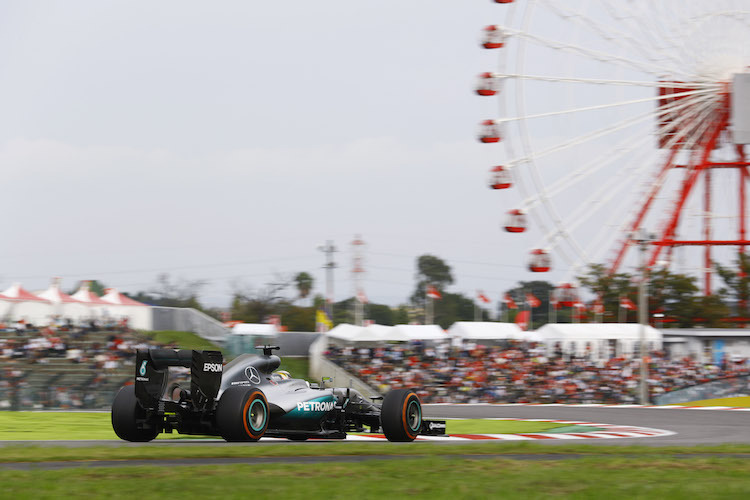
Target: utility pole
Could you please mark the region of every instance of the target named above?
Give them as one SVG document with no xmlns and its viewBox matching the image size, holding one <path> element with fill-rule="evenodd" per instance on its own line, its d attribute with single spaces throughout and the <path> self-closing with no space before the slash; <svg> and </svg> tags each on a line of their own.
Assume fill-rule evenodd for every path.
<svg viewBox="0 0 750 500">
<path fill-rule="evenodd" d="M 333 271 L 337 266 L 334 260 L 334 253 L 338 251 L 331 240 L 327 240 L 325 245 L 318 247 L 318 250 L 323 251 L 326 257 L 326 261 L 323 267 L 326 269 L 326 313 L 328 316 L 329 320 L 333 321 L 333 298 L 334 294 Z"/>
<path fill-rule="evenodd" d="M 365 270 L 364 265 L 363 248 L 365 244 L 360 235 L 355 235 L 355 239 L 351 242 L 352 250 L 352 275 L 354 287 L 354 298 L 353 302 L 354 314 L 354 324 L 362 327 L 364 320 L 364 304 L 366 300 L 366 296 L 364 292 L 363 279 Z"/>
<path fill-rule="evenodd" d="M 648 376 L 647 357 L 648 353 L 646 348 L 645 329 L 647 323 L 648 313 L 647 309 L 648 285 L 648 270 L 646 260 L 646 255 L 649 243 L 654 239 L 642 231 L 635 241 L 639 245 L 640 251 L 641 279 L 639 285 L 639 303 L 638 307 L 639 319 L 639 330 L 640 372 L 639 376 L 640 380 L 639 388 L 640 402 L 643 406 L 649 404 L 647 380 Z"/>
</svg>

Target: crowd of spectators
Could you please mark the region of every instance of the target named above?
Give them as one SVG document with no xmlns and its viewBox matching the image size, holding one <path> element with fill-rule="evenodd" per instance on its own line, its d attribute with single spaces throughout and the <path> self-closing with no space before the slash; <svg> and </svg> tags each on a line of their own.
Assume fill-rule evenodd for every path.
<svg viewBox="0 0 750 500">
<path fill-rule="evenodd" d="M 564 356 L 559 350 L 550 357 L 542 344 L 510 341 L 500 346 L 486 346 L 467 344 L 459 348 L 443 345 L 410 344 L 375 347 L 329 347 L 326 357 L 380 392 L 385 393 L 391 388 L 405 387 L 415 389 L 423 403 L 576 403 L 633 404 L 638 402 L 639 359 L 612 358 L 605 362 L 597 362 L 587 357 Z M 651 401 L 659 395 L 682 387 L 691 386 L 719 378 L 750 374 L 750 361 L 724 359 L 720 364 L 700 363 L 688 358 L 670 360 L 663 351 L 650 354 L 648 385 Z"/>
<path fill-rule="evenodd" d="M 32 325 L 20 323 L 1 329 L 0 346 L 0 409 L 88 409 L 101 406 L 101 392 L 111 390 L 114 381 L 133 357 L 136 349 L 149 347 L 144 341 L 133 335 L 125 323 L 99 323 L 92 321 L 84 325 L 74 325 L 70 322 L 38 328 Z"/>
</svg>

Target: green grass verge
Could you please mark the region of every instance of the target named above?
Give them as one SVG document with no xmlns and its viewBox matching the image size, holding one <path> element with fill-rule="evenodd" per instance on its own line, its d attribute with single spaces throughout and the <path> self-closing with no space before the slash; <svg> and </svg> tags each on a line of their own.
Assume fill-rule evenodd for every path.
<svg viewBox="0 0 750 500">
<path fill-rule="evenodd" d="M 173 344 L 182 349 L 209 350 L 221 350 L 218 346 L 192 332 L 176 331 L 145 331 L 144 334 L 152 340 L 159 343 L 169 345 Z"/>
<path fill-rule="evenodd" d="M 210 444 L 165 444 L 133 447 L 127 446 L 55 447 L 19 445 L 12 445 L 1 447 L 0 462 L 84 461 L 93 460 L 142 460 L 236 457 L 246 458 L 255 457 L 357 456 L 372 455 L 427 456 L 543 454 L 572 454 L 598 456 L 636 456 L 646 458 L 671 458 L 673 454 L 688 455 L 717 454 L 721 455 L 750 454 L 750 445 L 732 445 L 664 447 L 575 444 L 559 444 L 552 446 L 532 442 L 496 441 L 490 442 L 442 445 L 426 442 L 402 443 L 379 442 L 375 443 L 329 442 L 278 445 L 258 443 L 251 443 L 244 445 Z"/>
<path fill-rule="evenodd" d="M 113 432 L 109 413 L 17 412 L 0 412 L 0 440 L 70 440 L 93 439 L 101 440 L 118 438 Z M 492 420 L 449 420 L 447 426 L 448 433 L 460 434 L 479 433 L 522 433 L 554 431 L 565 426 L 557 423 Z M 158 439 L 192 438 L 196 436 L 185 436 L 176 433 L 172 434 L 161 434 Z"/>
<path fill-rule="evenodd" d="M 682 459 L 597 457 L 555 461 L 521 461 L 498 458 L 476 459 L 437 457 L 424 457 L 398 460 L 371 460 L 364 463 L 280 464 L 209 466 L 98 468 L 79 468 L 63 470 L 0 471 L 4 496 L 15 499 L 72 497 L 87 498 L 168 498 L 179 495 L 197 498 L 288 498 L 292 499 L 343 498 L 428 498 L 432 499 L 511 498 L 685 498 L 744 498 L 750 489 L 747 460 L 728 458 L 698 458 Z"/>
</svg>

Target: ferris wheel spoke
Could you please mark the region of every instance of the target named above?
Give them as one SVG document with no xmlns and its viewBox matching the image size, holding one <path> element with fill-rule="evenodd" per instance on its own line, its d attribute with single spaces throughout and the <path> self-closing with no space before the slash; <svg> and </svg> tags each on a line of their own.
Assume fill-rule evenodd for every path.
<svg viewBox="0 0 750 500">
<path fill-rule="evenodd" d="M 680 45 L 677 41 L 671 34 L 671 30 L 659 24 L 661 20 L 660 16 L 656 15 L 652 12 L 644 14 L 643 5 L 636 6 L 631 3 L 626 5 L 622 2 L 617 2 L 618 6 L 617 8 L 612 7 L 609 1 L 605 4 L 611 9 L 623 8 L 628 14 L 619 14 L 624 23 L 629 26 L 631 31 L 638 34 L 637 36 L 643 43 L 644 50 L 652 53 L 661 54 L 670 54 L 680 49 Z M 671 73 L 676 74 L 682 74 L 685 69 L 680 67 L 679 59 L 676 60 L 677 67 L 669 68 Z M 649 2 L 646 8 L 653 9 L 658 8 L 659 2 Z M 671 61 L 675 57 L 670 57 Z"/>
<path fill-rule="evenodd" d="M 521 120 L 525 120 L 563 115 L 588 111 L 595 111 L 617 107 L 664 100 L 664 96 L 652 96 L 652 97 L 629 100 L 600 105 L 589 106 L 529 115 L 505 118 L 495 119 L 494 123 L 499 124 Z M 670 99 L 675 99 L 690 96 L 702 95 L 715 93 L 715 89 L 712 87 L 704 89 L 687 91 L 668 95 Z"/>
<path fill-rule="evenodd" d="M 662 65 L 651 63 L 646 63 L 611 53 L 588 49 L 580 46 L 561 42 L 537 36 L 527 32 L 513 30 L 509 28 L 505 28 L 508 34 L 531 41 L 541 46 L 556 50 L 573 53 L 596 60 L 602 63 L 630 68 L 658 77 L 664 74 L 666 68 Z"/>
<path fill-rule="evenodd" d="M 562 219 L 550 201 L 550 198 L 546 192 L 542 178 L 534 162 L 530 161 L 532 181 L 538 194 L 539 202 L 547 213 L 552 221 L 552 225 L 565 236 L 566 241 L 574 248 L 576 254 L 582 259 L 586 259 L 586 251 L 574 240 L 570 236 L 565 230 L 563 226 Z M 675 107 L 683 106 L 688 104 L 685 103 Z M 649 113 L 645 116 L 651 116 L 652 113 Z"/>
<path fill-rule="evenodd" d="M 610 23 L 604 23 L 593 18 L 579 11 L 566 7 L 562 7 L 552 0 L 543 0 L 547 8 L 563 19 L 570 19 L 574 22 L 588 31 L 593 33 L 602 39 L 618 46 L 624 49 L 634 50 L 646 59 L 654 63 L 669 61 L 675 64 L 679 64 L 679 61 L 671 57 L 663 58 L 655 58 L 653 54 L 660 54 L 657 52 L 646 50 L 642 41 L 622 30 L 617 28 Z"/>
<path fill-rule="evenodd" d="M 659 88 L 664 86 L 664 82 L 614 79 L 604 79 L 539 75 L 501 73 L 495 75 L 499 80 L 512 79 L 541 81 L 559 83 L 577 83 L 599 85 L 632 86 L 649 88 Z M 722 86 L 714 81 L 692 81 L 688 83 L 678 82 L 669 82 L 670 88 L 699 89 L 718 89 Z"/>
<path fill-rule="evenodd" d="M 611 148 L 614 152 L 607 151 L 581 166 L 545 189 L 546 196 L 554 197 L 571 188 L 624 156 L 636 151 L 642 146 L 653 140 L 649 134 L 639 138 L 639 133 L 626 138 Z M 701 107 L 697 107 L 682 115 L 674 123 L 680 126 L 680 122 L 694 120 L 700 123 L 711 111 L 712 103 L 706 103 Z M 540 202 L 538 197 L 526 198 L 523 204 L 524 209 L 531 210 Z M 680 135 L 674 137 L 664 145 L 669 148 L 684 138 Z M 690 148 L 692 143 L 687 144 Z"/>
<path fill-rule="evenodd" d="M 572 236 L 572 232 L 597 214 L 596 208 L 607 205 L 623 190 L 631 184 L 627 181 L 632 177 L 641 176 L 644 170 L 649 167 L 648 162 L 635 161 L 635 165 L 639 165 L 635 169 L 629 168 L 618 170 L 618 175 L 611 178 L 601 186 L 586 199 L 579 204 L 577 209 L 567 215 L 566 221 L 559 217 L 553 217 L 555 229 L 544 236 L 545 243 L 539 247 L 553 248 L 559 252 L 560 245 L 564 242 L 573 247 L 574 253 L 578 255 L 580 262 L 587 262 L 591 260 L 587 249 L 582 248 Z M 552 193 L 548 192 L 543 194 L 547 198 L 552 197 Z M 711 107 L 707 103 L 705 107 Z M 691 114 L 697 114 L 696 110 Z M 675 142 L 680 138 L 674 138 Z M 598 248 L 594 246 L 590 248 Z"/>
<path fill-rule="evenodd" d="M 632 234 L 640 228 L 643 220 L 650 209 L 657 193 L 659 192 L 665 181 L 669 170 L 673 167 L 677 150 L 672 150 L 663 166 L 657 174 L 647 190 L 645 195 L 640 197 L 644 201 L 639 211 L 632 218 L 632 222 L 627 222 L 620 234 L 627 234 L 619 251 L 613 260 L 612 270 L 616 269 L 630 244 L 631 239 L 630 234 Z M 702 115 L 698 117 L 698 121 L 702 123 L 702 133 L 710 126 L 710 121 L 707 120 L 708 116 L 716 111 L 714 108 L 708 108 L 703 111 Z M 685 132 L 675 135 L 665 147 L 668 151 L 682 140 L 687 139 Z M 686 150 L 690 150 L 697 146 L 698 136 L 694 136 L 686 141 Z M 691 157 L 688 162 L 688 170 L 692 170 L 694 158 Z"/>
<path fill-rule="evenodd" d="M 563 222 L 565 230 L 559 230 L 553 233 L 545 235 L 545 240 L 549 242 L 547 245 L 553 245 L 566 234 L 569 234 L 598 214 L 595 210 L 597 206 L 603 206 L 619 195 L 621 191 L 629 188 L 629 179 L 640 177 L 644 170 L 649 166 L 647 162 L 634 162 L 639 166 L 634 169 L 624 168 L 619 169 L 617 175 L 613 176 L 604 183 L 594 192 L 584 200 L 579 203 L 577 208 L 568 214 L 567 220 Z M 643 156 L 647 155 L 647 152 L 642 152 Z"/>
<path fill-rule="evenodd" d="M 696 104 L 703 99 L 695 99 L 691 101 L 683 98 L 680 102 L 659 111 L 650 111 L 621 121 L 602 129 L 575 137 L 536 153 L 532 153 L 520 159 L 514 160 L 512 164 L 524 163 L 550 155 L 581 144 L 607 135 L 622 130 L 646 120 L 673 111 L 677 111 Z M 523 124 L 523 121 L 518 122 Z"/>
</svg>

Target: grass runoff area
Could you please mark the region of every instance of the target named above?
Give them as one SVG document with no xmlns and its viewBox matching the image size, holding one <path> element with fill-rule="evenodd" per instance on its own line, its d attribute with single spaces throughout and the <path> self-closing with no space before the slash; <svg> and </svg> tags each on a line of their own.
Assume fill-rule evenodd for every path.
<svg viewBox="0 0 750 500">
<path fill-rule="evenodd" d="M 138 446 L 87 446 L 76 448 L 50 446 L 10 445 L 0 448 L 0 481 L 3 498 L 57 498 L 61 497 L 160 498 L 175 496 L 225 498 L 382 498 L 385 494 L 398 498 L 543 498 L 559 497 L 580 498 L 683 498 L 691 494 L 704 498 L 741 498 L 750 493 L 750 445 L 729 445 L 698 447 L 596 446 L 575 443 L 550 446 L 527 442 L 490 442 L 443 445 L 431 443 L 389 443 L 325 442 L 298 444 L 248 443 L 240 446 L 221 443 L 173 443 Z M 63 413 L 1 412 L 0 417 L 0 439 L 70 439 L 102 432 L 113 438 L 107 413 Z M 503 432 L 550 432 L 563 426 L 555 423 L 490 420 L 448 420 L 448 433 Z M 134 460 L 174 460 L 244 458 L 249 463 L 233 464 L 138 465 L 116 466 Z M 40 462 L 80 463 L 80 467 L 55 470 Z M 106 466 L 89 467 L 87 461 L 114 461 Z M 324 462 L 300 463 L 305 457 L 321 456 Z M 275 463 L 260 463 L 258 458 L 277 459 Z M 22 470 L 9 470 L 8 465 L 26 467 Z M 351 457 L 376 456 L 358 461 Z"/>
<path fill-rule="evenodd" d="M 184 465 L 157 466 L 145 464 L 123 467 L 75 467 L 62 470 L 44 469 L 11 470 L 0 468 L 4 498 L 106 497 L 111 498 L 170 498 L 176 494 L 191 498 L 279 498 L 302 499 L 410 497 L 435 499 L 496 498 L 684 498 L 689 495 L 699 498 L 745 498 L 750 490 L 750 466 L 747 457 L 673 457 L 663 450 L 623 447 L 604 448 L 579 445 L 564 450 L 529 443 L 481 444 L 450 446 L 435 446 L 428 443 L 374 444 L 319 444 L 323 445 L 247 446 L 224 447 L 217 456 L 289 456 L 288 461 L 226 465 Z M 204 457 L 209 450 L 199 447 L 157 447 L 119 449 L 127 454 L 150 458 L 193 456 L 198 450 Z M 52 460 L 89 460 L 101 458 L 102 448 L 66 449 L 70 456 L 50 455 Z M 332 455 L 368 455 L 381 455 L 361 462 L 337 460 Z M 324 455 L 327 462 L 299 463 L 290 457 Z M 514 459 L 509 453 L 540 454 L 540 459 Z M 579 453 L 576 457 L 550 459 L 550 453 Z M 400 455 L 392 460 L 383 455 Z M 16 447 L 2 451 L 18 452 Z M 47 453 L 52 449 L 35 449 Z"/>
<path fill-rule="evenodd" d="M 81 412 L 0 412 L 0 440 L 42 440 L 46 441 L 63 440 L 95 440 L 118 439 L 111 427 L 111 418 L 108 412 L 89 413 Z M 447 432 L 455 434 L 555 432 L 578 432 L 593 429 L 590 427 L 574 426 L 550 422 L 531 422 L 508 420 L 449 420 Z M 174 439 L 195 438 L 195 436 L 186 436 L 174 433 L 172 434 L 161 434 L 158 439 Z"/>
</svg>

